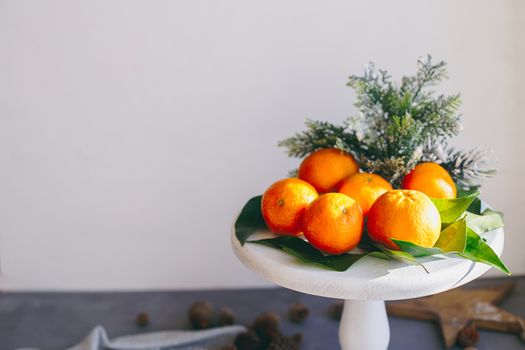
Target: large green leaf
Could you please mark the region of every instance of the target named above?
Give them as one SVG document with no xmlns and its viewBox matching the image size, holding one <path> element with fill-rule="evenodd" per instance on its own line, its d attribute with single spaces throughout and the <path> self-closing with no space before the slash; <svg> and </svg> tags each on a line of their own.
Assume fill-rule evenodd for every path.
<svg viewBox="0 0 525 350">
<path fill-rule="evenodd" d="M 475 214 L 481 214 L 481 208 L 482 202 L 479 198 L 479 197 L 475 199 L 466 210 L 468 212 L 474 213 Z"/>
<path fill-rule="evenodd" d="M 401 250 L 409 254 L 414 257 L 421 257 L 434 255 L 444 253 L 441 249 L 435 247 L 429 248 L 423 247 L 407 241 L 392 239 L 392 241 L 398 245 Z"/>
<path fill-rule="evenodd" d="M 235 230 L 236 236 L 241 244 L 242 246 L 251 235 L 258 230 L 267 228 L 267 226 L 262 215 L 261 208 L 261 204 L 262 196 L 257 196 L 252 198 L 246 203 L 238 217 L 235 223 Z"/>
<path fill-rule="evenodd" d="M 465 189 L 460 186 L 456 184 L 457 190 L 457 197 L 463 197 L 474 193 L 478 191 L 480 186 L 476 186 L 471 188 Z M 475 214 L 480 214 L 481 212 L 481 201 L 479 197 L 474 200 L 466 210 L 466 211 L 471 212 Z"/>
<path fill-rule="evenodd" d="M 481 215 L 477 215 L 473 213 L 467 212 L 466 215 L 466 220 L 469 228 L 475 232 L 479 234 L 499 228 L 504 226 L 503 218 L 501 213 L 493 210 L 487 209 Z"/>
<path fill-rule="evenodd" d="M 440 249 L 444 252 L 456 252 L 460 253 L 464 251 L 466 246 L 467 236 L 467 224 L 465 219 L 463 218 L 451 224 L 441 231 L 440 235 L 437 242 L 434 246 Z"/>
<path fill-rule="evenodd" d="M 392 239 L 393 242 L 397 244 L 402 251 L 408 253 L 414 257 L 421 257 L 454 252 L 460 253 L 464 251 L 466 243 L 466 223 L 464 219 L 461 219 L 445 228 L 441 233 L 439 238 L 434 247 L 429 248 L 420 246 L 411 242 L 400 240 Z"/>
<path fill-rule="evenodd" d="M 454 222 L 461 216 L 477 197 L 479 194 L 479 192 L 475 192 L 466 196 L 452 199 L 435 198 L 431 198 L 434 204 L 440 213 L 442 225 L 445 226 Z"/>
<path fill-rule="evenodd" d="M 352 265 L 363 257 L 369 254 L 368 253 L 360 254 L 325 255 L 313 247 L 307 242 L 299 238 L 291 236 L 278 236 L 280 237 L 273 238 L 250 241 L 247 243 L 253 243 L 260 244 L 280 249 L 287 253 L 296 257 L 306 263 L 313 264 L 336 271 L 345 271 Z"/>
<path fill-rule="evenodd" d="M 475 232 L 471 229 L 467 227 L 467 242 L 464 253 L 459 254 L 462 256 L 473 261 L 477 262 L 481 262 L 497 268 L 506 273 L 510 275 L 510 272 L 506 266 L 488 244 Z"/>
<path fill-rule="evenodd" d="M 413 265 L 417 265 L 421 267 L 425 270 L 425 272 L 429 273 L 429 272 L 423 264 L 416 260 L 416 257 L 413 256 L 409 253 L 404 251 L 394 250 L 389 249 L 379 244 L 375 246 L 383 253 L 390 258 L 396 260 L 400 260 Z"/>
</svg>

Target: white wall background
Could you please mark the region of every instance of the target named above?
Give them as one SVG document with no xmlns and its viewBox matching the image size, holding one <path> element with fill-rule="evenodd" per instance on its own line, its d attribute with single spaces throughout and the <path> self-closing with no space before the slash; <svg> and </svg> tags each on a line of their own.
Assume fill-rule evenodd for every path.
<svg viewBox="0 0 525 350">
<path fill-rule="evenodd" d="M 305 117 L 340 121 L 354 112 L 352 92 L 345 86 L 347 75 L 359 73 L 369 59 L 397 75 L 414 72 L 416 57 L 428 53 L 448 62 L 451 79 L 443 86 L 446 92 L 462 91 L 465 132 L 456 140 L 456 145 L 491 147 L 499 159 L 500 175 L 485 184 L 483 197 L 506 214 L 507 244 L 503 258 L 516 274 L 525 273 L 523 218 L 525 207 L 523 183 L 525 177 L 523 129 L 525 61 L 524 33 L 525 14 L 523 1 L 298 1 L 0 1 L 0 229 L 1 289 L 126 289 L 229 287 L 268 285 L 237 262 L 230 249 L 228 237 L 233 218 L 246 200 L 286 174 L 298 162 L 287 158 L 275 143 L 302 128 Z"/>
</svg>

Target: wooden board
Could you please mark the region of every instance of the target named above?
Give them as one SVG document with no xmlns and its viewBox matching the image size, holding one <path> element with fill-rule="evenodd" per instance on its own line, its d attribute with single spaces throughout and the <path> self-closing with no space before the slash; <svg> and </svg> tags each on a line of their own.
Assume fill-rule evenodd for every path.
<svg viewBox="0 0 525 350">
<path fill-rule="evenodd" d="M 489 287 L 472 289 L 468 288 L 458 288 L 443 293 L 421 298 L 387 303 L 387 311 L 389 315 L 393 316 L 423 320 L 432 320 L 437 322 L 441 329 L 445 345 L 450 348 L 456 341 L 458 333 L 472 321 L 478 327 L 490 330 L 515 333 L 525 339 L 525 320 L 496 306 L 500 302 L 510 294 L 514 287 L 514 283 L 510 282 Z"/>
</svg>

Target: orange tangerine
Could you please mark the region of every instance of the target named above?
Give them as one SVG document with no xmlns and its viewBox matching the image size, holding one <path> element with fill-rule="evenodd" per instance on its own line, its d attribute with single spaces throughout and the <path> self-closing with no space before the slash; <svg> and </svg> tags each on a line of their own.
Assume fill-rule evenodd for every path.
<svg viewBox="0 0 525 350">
<path fill-rule="evenodd" d="M 287 178 L 278 181 L 273 184 L 267 189 L 263 195 L 261 205 L 261 209 L 263 217 L 267 225 L 273 232 L 296 235 L 302 231 L 302 222 L 305 211 L 309 204 L 318 197 L 318 193 L 314 187 L 305 181 L 295 178 Z"/>
<path fill-rule="evenodd" d="M 431 162 L 419 163 L 409 174 L 407 174 L 403 179 L 401 187 L 404 189 L 408 189 L 420 191 L 433 198 L 456 198 L 457 192 L 455 183 L 447 171 L 442 167 L 436 163 Z"/>
<path fill-rule="evenodd" d="M 329 192 L 336 189 L 336 186 L 345 178 L 358 172 L 359 167 L 353 156 L 346 152 L 333 148 L 324 148 L 316 151 L 307 156 L 302 162 L 297 173 L 299 178 L 308 182 L 314 186 L 319 193 Z"/>
<path fill-rule="evenodd" d="M 441 221 L 439 212 L 429 197 L 421 192 L 413 190 L 393 190 L 387 192 L 379 197 L 372 206 L 369 212 L 367 222 L 368 235 L 373 240 L 383 244 L 387 247 L 393 249 L 400 248 L 390 239 L 404 240 L 425 247 L 433 247 L 439 237 L 441 229 Z"/>
<path fill-rule="evenodd" d="M 363 226 L 363 217 L 361 209 L 357 202 L 349 196 L 339 193 L 327 193 L 321 195 L 315 200 L 310 205 L 306 210 L 304 218 L 303 233 L 310 243 L 314 247 L 325 252 L 333 254 L 340 254 L 355 248 L 361 239 Z"/>
<path fill-rule="evenodd" d="M 339 187 L 339 192 L 348 195 L 357 201 L 363 211 L 363 215 L 367 215 L 372 205 L 379 196 L 388 191 L 393 189 L 390 183 L 380 176 L 375 174 L 365 173 L 357 173 L 344 180 Z"/>
</svg>

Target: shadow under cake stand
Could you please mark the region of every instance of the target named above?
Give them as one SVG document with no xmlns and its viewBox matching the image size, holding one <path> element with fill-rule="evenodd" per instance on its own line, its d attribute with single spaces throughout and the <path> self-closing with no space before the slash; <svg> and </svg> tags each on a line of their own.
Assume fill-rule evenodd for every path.
<svg viewBox="0 0 525 350">
<path fill-rule="evenodd" d="M 389 342 L 390 332 L 384 301 L 415 298 L 439 293 L 460 286 L 477 278 L 491 268 L 484 263 L 475 263 L 469 260 L 451 257 L 436 256 L 432 257 L 418 258 L 419 262 L 423 263 L 429 274 L 420 266 L 407 264 L 401 261 L 385 260 L 373 257 L 365 257 L 361 259 L 344 272 L 332 271 L 314 265 L 306 264 L 280 250 L 257 244 L 247 243 L 242 247 L 232 229 L 231 242 L 234 252 L 243 264 L 269 281 L 286 288 L 308 294 L 345 300 L 339 331 L 339 339 L 342 350 L 386 350 Z M 482 235 L 498 256 L 502 253 L 504 242 L 504 233 L 502 228 L 487 232 Z M 251 239 L 269 238 L 268 233 L 256 233 Z"/>
</svg>

